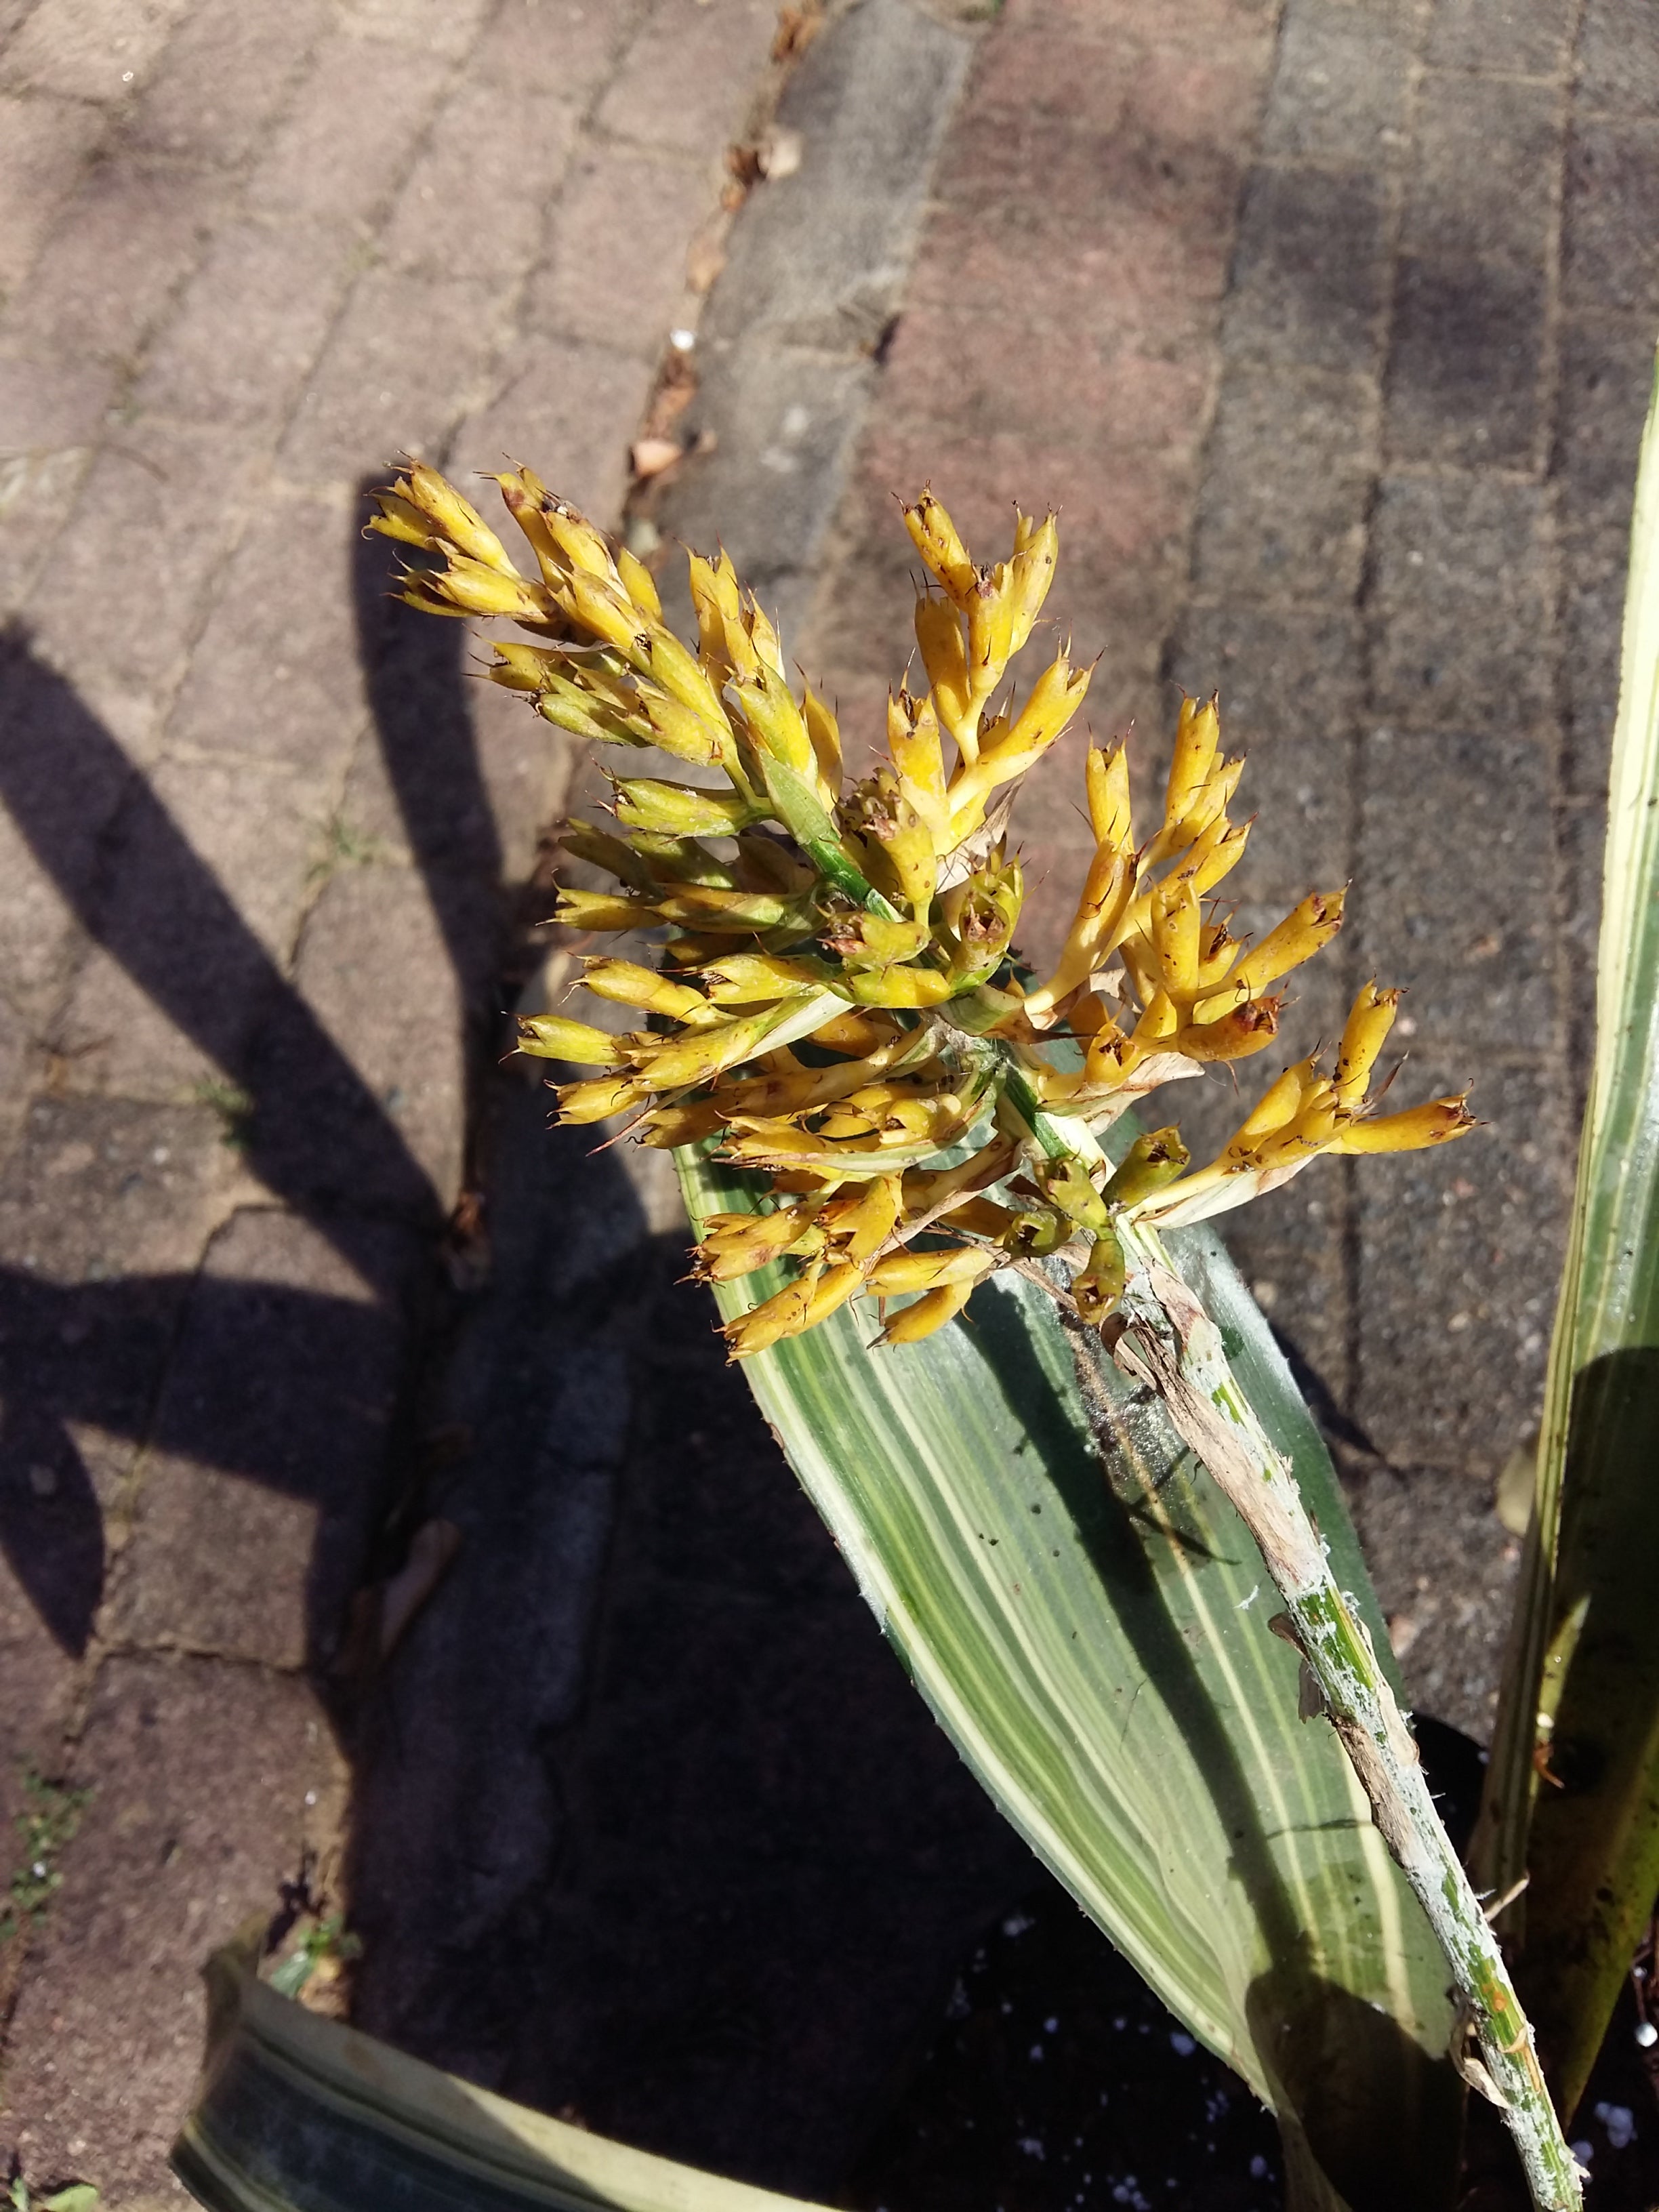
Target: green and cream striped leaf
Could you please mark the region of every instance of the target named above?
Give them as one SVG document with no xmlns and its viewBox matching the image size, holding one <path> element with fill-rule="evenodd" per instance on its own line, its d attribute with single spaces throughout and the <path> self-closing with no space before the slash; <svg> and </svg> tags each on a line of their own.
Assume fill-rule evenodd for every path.
<svg viewBox="0 0 1659 2212">
<path fill-rule="evenodd" d="M 815 2208 L 627 2147 L 512 2103 L 307 2009 L 255 1979 L 252 1966 L 258 1930 L 249 1948 L 228 1947 L 206 1962 L 210 2029 L 202 2090 L 172 2152 L 174 2172 L 209 2212 L 815 2212 Z"/>
<path fill-rule="evenodd" d="M 1001 1274 L 977 1291 L 965 1317 L 920 1345 L 872 1352 L 877 1319 L 861 1303 L 744 1364 L 757 1397 L 914 1682 L 1000 1808 L 1178 2015 L 1279 2112 L 1297 2203 L 1431 2207 L 1449 2198 L 1459 2106 L 1448 2066 L 1445 1970 L 1422 1917 L 1382 1846 L 1331 1729 L 1298 1720 L 1298 1658 L 1269 1630 L 1274 1593 L 1250 1537 L 1152 1401 L 1139 1397 L 1102 1356 L 1097 1337 L 1068 1334 L 1054 1304 L 1017 1276 Z M 1328 1456 L 1261 1316 L 1212 1233 L 1200 1228 L 1169 1239 L 1175 1259 L 1220 1327 L 1232 1364 L 1275 1444 L 1286 1454 L 1381 1654 L 1388 1641 Z M 680 1169 L 694 1222 L 755 1197 L 728 1170 L 685 1153 Z M 727 1317 L 769 1295 L 782 1277 L 774 1269 L 720 1289 Z"/>
<path fill-rule="evenodd" d="M 1576 2105 L 1659 1883 L 1659 1608 L 1653 1601 L 1652 1565 L 1659 1548 L 1659 380 L 1644 436 L 1632 527 L 1619 706 L 1611 763 L 1597 975 L 1597 1038 L 1551 1362 L 1526 1557 L 1477 1850 L 1481 1881 L 1505 1892 L 1527 1871 L 1529 1885 L 1504 1926 L 1525 1936 L 1518 1976 L 1559 2109 Z M 1536 1751 L 1557 1786 L 1540 1789 Z"/>
</svg>

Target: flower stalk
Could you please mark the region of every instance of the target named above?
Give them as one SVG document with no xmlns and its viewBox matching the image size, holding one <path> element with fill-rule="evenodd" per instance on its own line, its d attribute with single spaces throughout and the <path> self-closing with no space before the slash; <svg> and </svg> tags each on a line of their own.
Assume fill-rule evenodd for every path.
<svg viewBox="0 0 1659 2212">
<path fill-rule="evenodd" d="M 1340 931 L 1345 894 L 1313 891 L 1256 945 L 1235 939 L 1216 890 L 1243 854 L 1251 823 L 1229 817 L 1243 762 L 1223 756 L 1218 700 L 1182 701 L 1158 826 L 1137 837 L 1125 741 L 1085 752 L 1085 786 L 1095 848 L 1058 961 L 1039 979 L 1016 951 L 1024 876 L 1006 826 L 1016 787 L 1072 726 L 1092 675 L 1062 644 L 1021 702 L 1006 679 L 1041 617 L 1059 552 L 1055 519 L 1018 516 L 1009 558 L 976 565 L 942 505 L 925 489 L 903 517 L 926 572 L 914 625 L 927 690 L 889 697 L 885 759 L 849 781 L 834 710 L 788 680 L 776 632 L 726 556 L 690 559 L 696 652 L 668 632 L 651 575 L 526 469 L 496 479 L 534 560 L 531 574 L 437 472 L 416 465 L 382 495 L 375 527 L 421 554 L 404 595 L 425 611 L 510 618 L 538 642 L 497 644 L 489 675 L 580 738 L 666 750 L 704 781 L 614 777 L 616 830 L 572 821 L 563 842 L 617 888 L 564 890 L 557 917 L 574 928 L 656 936 L 661 969 L 602 954 L 587 961 L 587 988 L 645 1018 L 624 1036 L 556 1013 L 523 1022 L 519 1049 L 589 1071 L 557 1087 L 561 1119 L 579 1124 L 623 1115 L 636 1142 L 673 1148 L 703 1143 L 762 1182 L 754 1208 L 708 1218 L 696 1261 L 702 1278 L 723 1284 L 781 1260 L 793 1269 L 781 1290 L 725 1324 L 730 1356 L 741 1360 L 812 1328 L 857 1297 L 878 1302 L 883 1346 L 914 1344 L 948 1323 L 1000 1267 L 1030 1273 L 1108 1342 L 1121 1368 L 1151 1387 L 1251 1530 L 1285 1607 L 1279 1624 L 1304 1659 L 1304 1711 L 1328 1714 L 1393 1852 L 1444 1948 L 1475 2049 L 1453 2052 L 1466 2079 L 1504 2107 L 1539 2206 L 1565 2212 L 1581 2196 L 1501 1954 L 1434 1811 L 1408 1731 L 1293 1484 L 1227 1367 L 1218 1333 L 1167 1263 L 1158 1232 L 1217 1215 L 1282 1184 L 1322 1155 L 1419 1149 L 1475 1127 L 1461 1094 L 1382 1114 L 1370 1089 L 1400 994 L 1369 982 L 1354 1000 L 1329 1073 L 1314 1054 L 1279 1074 L 1214 1159 L 1194 1168 L 1173 1125 L 1147 1133 L 1114 1170 L 1098 1139 L 1148 1092 L 1267 1048 L 1285 1001 L 1273 989 Z"/>
</svg>

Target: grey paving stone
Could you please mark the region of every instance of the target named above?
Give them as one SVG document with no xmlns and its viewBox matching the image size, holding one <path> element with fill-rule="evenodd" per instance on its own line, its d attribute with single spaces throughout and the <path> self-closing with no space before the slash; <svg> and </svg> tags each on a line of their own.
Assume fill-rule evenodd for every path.
<svg viewBox="0 0 1659 2212">
<path fill-rule="evenodd" d="M 445 885 L 445 896 L 465 901 L 468 915 L 434 915 L 433 898 L 412 872 L 383 863 L 339 867 L 327 882 L 307 922 L 295 970 L 299 989 L 430 1179 L 447 1211 L 459 1194 L 466 1058 L 477 1042 L 471 1024 L 494 975 L 493 886 L 462 881 Z M 458 945 L 469 950 L 474 966 L 458 981 L 452 960 Z M 318 1141 L 319 1170 L 328 1171 L 327 1146 Z"/>
<path fill-rule="evenodd" d="M 167 45 L 164 61 L 121 124 L 120 141 L 127 154 L 147 151 L 229 168 L 246 162 L 268 132 L 307 55 L 331 18 L 326 0 L 295 0 L 279 9 L 247 6 L 243 0 L 205 0 L 191 8 Z"/>
<path fill-rule="evenodd" d="M 1654 373 L 1653 331 L 1644 324 L 1616 325 L 1600 319 L 1572 319 L 1562 331 L 1556 470 L 1560 478 L 1561 519 L 1571 536 L 1624 536 L 1628 531 L 1641 438 Z"/>
<path fill-rule="evenodd" d="M 387 1476 L 386 1455 L 404 1369 L 410 1316 L 398 1288 L 414 1289 L 423 1251 L 409 1231 L 374 1224 L 355 1229 L 351 1250 L 360 1267 L 368 1254 L 374 1289 L 319 1227 L 283 1212 L 240 1210 L 216 1234 L 191 1289 L 144 1461 L 104 1621 L 105 1637 L 123 1644 L 185 1648 L 288 1669 L 326 1666 L 343 1629 L 344 1605 L 358 1580 Z"/>
<path fill-rule="evenodd" d="M 1362 969 L 1410 990 L 1407 1009 L 1423 1049 L 1492 1048 L 1549 1056 L 1556 1047 L 1555 926 L 1550 765 L 1543 748 L 1530 739 L 1454 734 L 1413 735 L 1378 728 L 1364 739 L 1364 805 L 1357 868 L 1356 917 Z"/>
<path fill-rule="evenodd" d="M 97 361 L 127 363 L 148 336 L 177 286 L 193 267 L 222 208 L 222 187 L 216 179 L 112 153 L 88 169 L 52 233 L 49 270 L 23 284 L 9 299 L 0 343 L 65 349 Z"/>
<path fill-rule="evenodd" d="M 263 441 L 284 421 L 326 337 L 353 272 L 352 243 L 343 231 L 330 227 L 240 222 L 221 231 L 150 349 L 133 398 L 136 405 L 154 416 L 240 429 Z"/>
<path fill-rule="evenodd" d="M 105 2200 L 130 2207 L 185 2207 L 190 2201 L 167 2170 L 167 2151 L 200 2068 L 203 2024 L 198 1968 L 205 1951 L 231 1936 L 251 1913 L 276 1913 L 283 1881 L 297 1880 L 307 1846 L 331 1845 L 343 1784 L 338 1759 L 313 1698 L 300 1682 L 202 1660 L 118 1659 L 105 1668 L 78 1753 L 76 1771 L 93 1785 L 79 1834 L 63 1856 L 64 1881 L 40 1952 L 31 1960 L 13 2025 L 6 2087 L 17 2149 L 30 2173 L 97 2172 Z"/>
<path fill-rule="evenodd" d="M 1558 74 L 1565 66 L 1573 24 L 1574 0 L 1437 0 L 1426 58 L 1433 66 L 1477 70 L 1510 71 L 1547 77 Z"/>
<path fill-rule="evenodd" d="M 1543 428 L 1542 372 L 1548 280 L 1541 265 L 1527 269 L 1495 263 L 1456 264 L 1407 260 L 1400 265 L 1388 370 L 1385 440 L 1390 460 L 1527 469 L 1534 465 Z"/>
<path fill-rule="evenodd" d="M 1230 360 L 1364 373 L 1375 366 L 1389 286 L 1389 267 L 1384 248 L 1384 198 L 1381 178 L 1370 172 L 1264 167 L 1253 171 L 1247 189 L 1224 313 L 1224 342 Z"/>
<path fill-rule="evenodd" d="M 509 455 L 526 461 L 584 512 L 609 525 L 619 516 L 628 479 L 628 449 L 644 414 L 655 364 L 607 346 L 592 346 L 540 336 L 516 340 L 489 374 L 483 399 L 459 426 L 452 447 L 452 465 L 461 472 L 500 470 Z"/>
<path fill-rule="evenodd" d="M 416 143 L 441 94 L 451 66 L 446 57 L 416 42 L 403 45 L 336 33 L 317 46 L 312 63 L 247 182 L 247 204 L 273 216 L 308 216 L 343 225 L 372 222 L 386 204 L 414 158 Z"/>
<path fill-rule="evenodd" d="M 1577 44 L 1577 93 L 1580 109 L 1605 110 L 1651 118 L 1659 101 L 1659 23 L 1642 0 L 1587 0 Z"/>
<path fill-rule="evenodd" d="M 1237 370 L 1224 381 L 1210 444 L 1194 541 L 1193 573 L 1200 589 L 1262 598 L 1291 594 L 1317 601 L 1345 601 L 1352 596 L 1359 580 L 1364 515 L 1373 471 L 1375 390 L 1366 380 L 1301 375 L 1293 380 L 1271 371 Z"/>
<path fill-rule="evenodd" d="M 27 603 L 27 617 L 45 646 L 74 670 L 77 688 L 100 710 L 96 678 L 153 695 L 169 692 L 183 672 L 204 587 L 234 542 L 240 526 L 240 496 L 250 482 L 255 461 L 245 437 L 230 428 L 142 417 L 125 426 L 119 443 L 105 446 L 94 461 L 79 503 Z M 109 549 L 117 544 L 142 547 L 143 591 L 113 590 Z"/>
<path fill-rule="evenodd" d="M 1535 486 L 1471 476 L 1434 478 L 1386 477 L 1380 489 L 1372 532 L 1375 705 L 1384 716 L 1462 729 L 1511 729 L 1536 723 L 1552 712 L 1549 611 L 1553 601 L 1543 535 L 1543 496 Z"/>
<path fill-rule="evenodd" d="M 79 101 L 114 105 L 127 98 L 134 83 L 148 76 L 179 19 L 186 12 L 190 0 L 39 0 L 8 46 L 3 67 L 5 81 Z"/>
<path fill-rule="evenodd" d="M 379 473 L 404 451 L 434 459 L 473 393 L 503 336 L 504 301 L 497 288 L 467 278 L 441 279 L 376 268 L 358 281 L 299 405 L 278 453 L 278 466 L 297 483 L 315 486 L 349 483 Z"/>
<path fill-rule="evenodd" d="M 1402 140 L 1416 31 L 1409 15 L 1359 9 L 1334 0 L 1291 0 L 1282 21 L 1278 60 L 1262 134 L 1263 152 L 1273 156 L 1330 161 L 1346 167 L 1385 158 Z"/>
<path fill-rule="evenodd" d="M 1270 609 L 1225 603 L 1188 608 L 1170 659 L 1170 672 L 1176 683 L 1196 696 L 1220 691 L 1224 747 L 1250 756 L 1242 793 L 1254 793 L 1267 810 L 1264 789 L 1278 790 L 1281 761 L 1299 761 L 1290 787 L 1298 791 L 1322 753 L 1328 765 L 1322 781 L 1341 784 L 1344 743 L 1360 699 L 1360 629 L 1352 612 L 1316 608 Z"/>
<path fill-rule="evenodd" d="M 1558 91 L 1553 84 L 1436 72 L 1427 75 L 1421 86 L 1414 123 L 1414 158 L 1402 221 L 1401 246 L 1409 255 L 1438 258 L 1461 267 L 1498 259 L 1532 271 L 1542 263 L 1552 236 L 1561 142 Z"/>
<path fill-rule="evenodd" d="M 497 40 L 485 65 L 478 60 L 440 108 L 379 241 L 382 253 L 396 266 L 505 283 L 519 277 L 536 259 L 548 200 L 567 168 L 576 133 L 578 108 L 565 88 L 533 66 L 535 51 L 521 33 L 514 47 Z M 640 222 L 619 209 L 617 220 L 634 229 L 635 244 L 648 248 L 663 229 L 659 198 Z M 497 18 L 497 24 L 520 27 L 525 19 L 514 10 Z"/>
<path fill-rule="evenodd" d="M 1489 1127 L 1444 1147 L 1356 1163 L 1359 1199 L 1359 1374 L 1355 1414 L 1375 1449 L 1395 1467 L 1423 1466 L 1491 1479 L 1536 1422 L 1561 1257 L 1573 1153 L 1559 1079 L 1552 1072 L 1494 1066 L 1473 1054 L 1413 1059 L 1398 1088 L 1403 1103 L 1477 1082 L 1472 1104 Z"/>
<path fill-rule="evenodd" d="M 655 0 L 600 105 L 598 118 L 602 129 L 644 145 L 679 149 L 703 158 L 738 133 L 745 119 L 754 76 L 763 66 L 775 27 L 776 16 L 766 0 Z"/>
<path fill-rule="evenodd" d="M 340 0 L 339 15 L 343 31 L 353 38 L 386 50 L 400 48 L 453 61 L 466 53 L 489 10 L 488 0 Z"/>
<path fill-rule="evenodd" d="M 578 342 L 602 344 L 657 361 L 665 331 L 687 295 L 686 237 L 678 226 L 658 219 L 662 205 L 694 199 L 701 182 L 695 163 L 677 152 L 601 143 L 585 148 L 551 216 L 548 259 L 531 284 L 526 307 L 527 327 Z"/>
<path fill-rule="evenodd" d="M 1316 740 L 1268 737 L 1251 744 L 1234 815 L 1239 820 L 1255 817 L 1244 859 L 1229 881 L 1230 895 L 1296 901 L 1315 889 L 1333 890 L 1347 882 L 1353 871 L 1350 747 L 1346 737 L 1333 736 Z M 1229 750 L 1237 750 L 1236 738 L 1228 735 Z"/>
<path fill-rule="evenodd" d="M 75 1658 L 51 1633 L 8 1560 L 0 1558 L 0 1668 L 3 1668 L 8 1692 L 0 1709 L 0 1866 L 9 1883 L 21 1848 L 15 1823 L 28 1805 L 26 1776 L 53 1777 L 60 1764 L 64 1732 L 70 1719 L 78 1671 Z M 7 1510 L 8 1537 L 15 1540 L 15 1515 Z"/>
<path fill-rule="evenodd" d="M 362 572 L 362 510 L 356 498 L 343 495 L 323 498 L 265 497 L 214 585 L 210 608 L 167 727 L 167 744 L 180 761 L 208 754 L 226 762 L 252 761 L 279 773 L 274 789 L 337 783 L 368 706 L 362 671 L 364 625 L 378 626 L 392 563 L 376 556 L 371 577 Z"/>
<path fill-rule="evenodd" d="M 1563 299 L 1569 310 L 1614 309 L 1639 312 L 1651 322 L 1659 313 L 1659 124 L 1587 119 L 1578 122 L 1569 142 L 1563 228 Z"/>
<path fill-rule="evenodd" d="M 9 294 L 27 276 L 48 229 L 78 184 L 88 158 L 105 130 L 104 117 L 91 105 L 40 94 L 24 98 L 0 92 L 0 290 Z"/>
</svg>

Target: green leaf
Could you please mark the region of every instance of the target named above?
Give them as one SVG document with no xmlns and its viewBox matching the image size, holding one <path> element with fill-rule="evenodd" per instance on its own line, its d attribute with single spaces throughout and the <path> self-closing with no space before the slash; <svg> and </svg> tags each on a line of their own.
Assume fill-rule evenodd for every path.
<svg viewBox="0 0 1659 2212">
<path fill-rule="evenodd" d="M 1069 1334 L 1053 1301 L 1007 1273 L 977 1292 L 964 1318 L 916 1346 L 870 1352 L 877 1320 L 862 1302 L 744 1364 L 756 1395 L 914 1682 L 1002 1812 L 1194 2033 L 1234 2065 L 1279 2114 L 1296 2204 L 1430 2208 L 1449 2200 L 1460 2102 L 1449 2065 L 1445 1969 L 1421 1913 L 1389 1858 L 1328 1724 L 1298 1721 L 1298 1658 L 1269 1631 L 1273 1589 L 1248 1533 L 1151 1401 L 1136 1394 L 1103 1356 L 1097 1335 Z M 1215 1238 L 1201 1229 L 1170 1238 L 1171 1253 L 1219 1326 L 1237 1372 L 1277 1447 L 1287 1455 L 1380 1654 L 1388 1641 L 1328 1459 L 1265 1325 Z M 677 1155 L 693 1218 L 755 1202 L 754 1188 L 702 1156 Z M 720 1290 L 727 1316 L 768 1296 L 782 1278 L 774 1268 Z"/>
<path fill-rule="evenodd" d="M 1651 1566 L 1659 1555 L 1659 384 L 1645 428 L 1633 521 L 1620 703 L 1612 758 L 1597 979 L 1597 1038 L 1565 1267 L 1557 1316 L 1527 1552 L 1476 1853 L 1482 1881 L 1504 1892 L 1527 1870 L 1530 1883 L 1505 1927 L 1525 1929 L 1517 1978 L 1560 2112 L 1576 2106 L 1659 1885 L 1659 1608 L 1654 1602 Z M 1535 1749 L 1552 1778 L 1540 1784 Z"/>
<path fill-rule="evenodd" d="M 230 1946 L 207 1961 L 209 2023 L 203 2090 L 172 2151 L 173 2167 L 192 2196 L 216 2212 L 815 2212 L 815 2208 L 626 2147 L 511 2103 L 300 2007 L 254 1978 L 251 1950 Z"/>
</svg>

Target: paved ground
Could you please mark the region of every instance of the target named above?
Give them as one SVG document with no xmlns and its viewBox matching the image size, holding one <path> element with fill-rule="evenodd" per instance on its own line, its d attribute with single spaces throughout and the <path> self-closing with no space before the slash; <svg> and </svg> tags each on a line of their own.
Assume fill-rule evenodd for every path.
<svg viewBox="0 0 1659 2212">
<path fill-rule="evenodd" d="M 1026 1872 L 919 1715 L 672 1280 L 672 1198 L 539 1139 L 535 1096 L 484 1073 L 522 884 L 569 764 L 508 702 L 465 688 L 457 634 L 386 610 L 383 561 L 358 544 L 359 487 L 401 446 L 475 468 L 510 449 L 609 516 L 669 328 L 694 317 L 726 146 L 774 89 L 769 4 L 13 0 L 0 14 L 0 578 L 16 621 L 0 674 L 0 1107 L 2 1798 L 29 1764 L 91 1790 L 46 1928 L 15 1976 L 0 2134 L 37 2179 L 84 2170 L 122 2207 L 167 2196 L 161 2158 L 194 2063 L 197 1957 L 315 1855 L 336 1868 L 349 1785 L 366 2021 L 518 2094 L 799 2189 L 835 2185 L 954 1951 Z M 1355 878 L 1339 979 L 1410 982 L 1414 1085 L 1474 1079 L 1491 1133 L 1422 1165 L 1322 1172 L 1240 1221 L 1234 1239 L 1342 1449 L 1419 1700 L 1479 1731 L 1510 1560 L 1490 1485 L 1535 1411 L 1583 1060 L 1596 854 L 1631 471 L 1659 296 L 1659 33 L 1640 0 L 1012 1 L 1004 13 L 865 0 L 811 47 L 783 96 L 804 161 L 744 209 L 701 331 L 699 423 L 719 441 L 669 492 L 659 518 L 751 563 L 855 723 L 908 655 L 908 563 L 889 495 L 927 477 L 982 533 L 1018 498 L 1064 503 L 1063 611 L 1101 665 L 1097 728 L 1133 718 L 1155 752 L 1179 682 L 1219 685 L 1264 815 L 1243 884 L 1249 910 Z M 333 1679 L 349 1595 L 437 1509 L 467 1534 L 456 1570 L 367 1698 Z M 1024 810 L 1039 930 L 1079 860 L 1069 763 L 1054 763 Z M 1341 991 L 1309 986 L 1302 1029 L 1329 1034 Z M 774 1656 L 762 1715 L 743 1653 L 757 1631 Z"/>
</svg>

